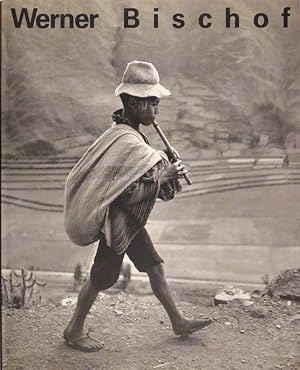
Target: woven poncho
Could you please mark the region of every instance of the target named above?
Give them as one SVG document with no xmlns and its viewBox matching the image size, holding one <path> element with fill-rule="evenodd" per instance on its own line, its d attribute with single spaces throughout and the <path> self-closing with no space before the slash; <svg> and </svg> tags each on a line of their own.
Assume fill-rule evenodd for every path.
<svg viewBox="0 0 300 370">
<path fill-rule="evenodd" d="M 129 126 L 124 124 L 120 124 L 110 128 L 99 137 L 86 152 L 72 170 L 68 176 L 65 187 L 65 207 L 64 211 L 65 219 L 65 230 L 70 239 L 76 244 L 82 246 L 88 245 L 99 239 L 101 231 L 105 224 L 106 215 L 110 204 L 132 183 L 138 179 L 153 166 L 164 158 L 164 153 L 154 149 L 146 143 L 141 135 L 135 130 Z"/>
</svg>

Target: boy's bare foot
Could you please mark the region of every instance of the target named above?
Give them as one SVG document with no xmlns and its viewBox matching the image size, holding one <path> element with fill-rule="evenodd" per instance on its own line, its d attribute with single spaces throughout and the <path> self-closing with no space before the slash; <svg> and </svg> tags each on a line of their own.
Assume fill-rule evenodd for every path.
<svg viewBox="0 0 300 370">
<path fill-rule="evenodd" d="M 213 320 L 210 318 L 203 318 L 199 319 L 184 319 L 178 324 L 173 324 L 173 330 L 175 334 L 175 335 L 186 336 L 204 328 L 212 323 Z"/>
<path fill-rule="evenodd" d="M 68 345 L 72 347 L 81 351 L 88 352 L 95 352 L 100 350 L 103 348 L 104 344 L 95 339 L 91 337 L 90 338 L 89 332 L 86 333 L 82 332 L 76 335 L 71 336 L 71 335 L 67 333 L 67 330 L 65 330 L 63 337 Z"/>
</svg>

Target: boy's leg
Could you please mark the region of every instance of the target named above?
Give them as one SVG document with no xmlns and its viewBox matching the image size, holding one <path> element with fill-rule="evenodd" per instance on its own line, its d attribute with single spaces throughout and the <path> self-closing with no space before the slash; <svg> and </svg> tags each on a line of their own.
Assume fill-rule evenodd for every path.
<svg viewBox="0 0 300 370">
<path fill-rule="evenodd" d="M 84 351 L 97 351 L 101 349 L 103 345 L 99 342 L 94 339 L 88 337 L 84 330 L 83 331 L 84 322 L 89 311 L 96 299 L 98 294 L 99 290 L 94 287 L 90 279 L 88 279 L 83 286 L 78 296 L 78 299 L 74 314 L 73 315 L 71 320 L 66 328 L 64 332 L 64 337 L 66 341 Z"/>
<path fill-rule="evenodd" d="M 173 326 L 174 333 L 177 335 L 187 335 L 203 328 L 213 321 L 209 318 L 205 318 L 197 320 L 186 319 L 178 309 L 172 295 L 164 274 L 163 261 L 156 251 L 146 229 L 142 229 L 136 236 L 130 244 L 126 252 L 139 271 L 147 273 L 149 277 L 151 286 L 154 293 L 166 310 Z"/>
<path fill-rule="evenodd" d="M 176 335 L 188 335 L 209 325 L 213 321 L 209 318 L 197 319 L 186 319 L 178 309 L 171 292 L 165 277 L 163 265 L 162 263 L 156 265 L 149 267 L 146 271 L 149 277 L 151 286 L 154 293 L 165 309 L 169 317 L 172 324 L 173 330 Z"/>
<path fill-rule="evenodd" d="M 99 292 L 107 289 L 113 285 L 118 279 L 124 255 L 117 255 L 112 248 L 107 247 L 104 236 L 100 241 L 91 271 L 90 277 L 83 286 L 78 296 L 77 304 L 73 315 L 69 323 L 64 332 L 64 337 L 68 344 L 80 350 L 90 352 L 97 351 L 103 347 L 103 344 L 87 335 L 83 328 L 84 326 L 84 322 L 89 311 L 96 299 Z"/>
</svg>

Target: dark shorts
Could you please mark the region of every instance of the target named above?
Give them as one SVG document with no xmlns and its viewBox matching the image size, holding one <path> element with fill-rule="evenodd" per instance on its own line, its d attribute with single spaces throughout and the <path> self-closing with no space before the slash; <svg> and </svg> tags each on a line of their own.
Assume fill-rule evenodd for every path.
<svg viewBox="0 0 300 370">
<path fill-rule="evenodd" d="M 104 236 L 100 239 L 96 255 L 91 270 L 90 276 L 92 284 L 99 290 L 105 290 L 112 286 L 118 279 L 122 265 L 123 259 L 125 254 L 126 253 L 137 269 L 141 272 L 146 272 L 148 268 L 158 264 L 163 263 L 163 259 L 159 255 L 155 249 L 151 240 L 145 228 L 143 228 L 130 243 L 125 253 L 119 255 L 110 247 L 108 247 Z"/>
</svg>

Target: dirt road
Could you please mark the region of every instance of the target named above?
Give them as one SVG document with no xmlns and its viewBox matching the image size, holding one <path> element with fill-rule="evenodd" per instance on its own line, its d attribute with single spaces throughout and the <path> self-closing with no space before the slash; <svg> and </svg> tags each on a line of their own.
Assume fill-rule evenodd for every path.
<svg viewBox="0 0 300 370">
<path fill-rule="evenodd" d="M 67 346 L 61 338 L 63 330 L 73 311 L 73 304 L 63 306 L 60 301 L 50 303 L 44 306 L 25 309 L 3 309 L 4 338 L 3 343 L 4 369 L 34 370 L 103 369 L 115 370 L 156 369 L 201 369 L 208 370 L 231 369 L 291 369 L 295 370 L 300 368 L 299 346 L 300 342 L 300 304 L 296 302 L 285 300 L 273 301 L 269 298 L 264 298 L 247 307 L 238 302 L 213 307 L 201 306 L 181 301 L 180 308 L 189 316 L 211 316 L 215 319 L 212 325 L 186 339 L 182 339 L 174 336 L 165 313 L 154 297 L 149 295 L 139 296 L 122 293 L 111 295 L 101 293 L 87 320 L 87 327 L 93 330 L 92 335 L 105 343 L 104 349 L 97 353 L 82 353 Z"/>
</svg>

